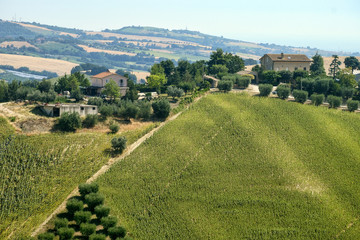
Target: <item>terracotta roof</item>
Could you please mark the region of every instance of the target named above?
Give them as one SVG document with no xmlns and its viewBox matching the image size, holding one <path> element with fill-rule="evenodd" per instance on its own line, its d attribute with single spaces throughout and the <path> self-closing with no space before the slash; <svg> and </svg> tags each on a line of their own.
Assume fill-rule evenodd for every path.
<svg viewBox="0 0 360 240">
<path fill-rule="evenodd" d="M 262 58 L 266 56 L 266 55 L 274 62 L 310 62 L 313 61 L 309 59 L 306 55 L 302 54 L 265 54 Z"/>
<path fill-rule="evenodd" d="M 118 75 L 115 73 L 111 73 L 113 72 L 105 71 L 107 72 L 103 72 L 93 76 L 91 77 L 98 78 L 102 78 L 107 77 L 113 75 Z"/>
</svg>

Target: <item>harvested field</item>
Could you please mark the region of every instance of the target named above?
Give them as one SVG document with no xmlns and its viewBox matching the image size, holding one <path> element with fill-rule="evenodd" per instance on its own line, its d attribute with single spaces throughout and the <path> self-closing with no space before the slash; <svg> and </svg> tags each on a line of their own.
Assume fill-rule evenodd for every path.
<svg viewBox="0 0 360 240">
<path fill-rule="evenodd" d="M 0 47 L 5 48 L 8 46 L 12 46 L 11 45 L 16 48 L 20 48 L 24 46 L 25 47 L 32 47 L 36 49 L 37 49 L 37 47 L 25 41 L 5 41 L 1 43 L 0 42 Z"/>
<path fill-rule="evenodd" d="M 136 53 L 132 53 L 119 51 L 108 50 L 93 48 L 94 47 L 89 47 L 85 45 L 77 45 L 80 47 L 84 49 L 85 51 L 90 52 L 102 52 L 115 55 L 121 55 L 136 56 Z"/>
<path fill-rule="evenodd" d="M 16 68 L 23 67 L 27 67 L 31 70 L 37 71 L 41 71 L 46 70 L 46 71 L 55 72 L 59 75 L 63 75 L 65 73 L 69 74 L 72 68 L 78 65 L 78 64 L 62 60 L 53 59 L 37 57 L 19 55 L 5 54 L 0 54 L 0 65 L 10 65 Z"/>
<path fill-rule="evenodd" d="M 323 57 L 324 61 L 324 65 L 326 73 L 327 74 L 329 73 L 330 65 L 333 59 L 333 57 Z M 341 67 L 341 69 L 345 68 L 345 66 L 344 61 L 346 57 L 349 57 L 347 56 L 339 56 L 339 61 L 341 61 L 340 69 Z M 360 61 L 360 57 L 356 57 L 359 61 Z"/>
<path fill-rule="evenodd" d="M 147 79 L 145 78 L 151 74 L 148 72 L 133 72 L 131 73 L 135 74 L 138 80 L 143 79 Z"/>
</svg>

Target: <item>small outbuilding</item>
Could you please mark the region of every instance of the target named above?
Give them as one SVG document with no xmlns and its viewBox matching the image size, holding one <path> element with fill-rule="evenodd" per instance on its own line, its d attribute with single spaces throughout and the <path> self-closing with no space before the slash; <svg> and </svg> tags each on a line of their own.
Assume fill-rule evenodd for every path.
<svg viewBox="0 0 360 240">
<path fill-rule="evenodd" d="M 95 105 L 72 104 L 48 104 L 46 105 L 42 105 L 41 108 L 48 116 L 57 117 L 61 116 L 62 114 L 66 112 L 71 113 L 77 112 L 81 116 L 85 116 L 91 114 L 98 114 L 98 107 Z"/>
</svg>

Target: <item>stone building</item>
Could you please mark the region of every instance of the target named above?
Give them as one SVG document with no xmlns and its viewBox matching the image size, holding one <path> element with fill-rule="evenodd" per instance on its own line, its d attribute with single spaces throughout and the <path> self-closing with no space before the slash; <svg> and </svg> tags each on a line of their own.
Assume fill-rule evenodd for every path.
<svg viewBox="0 0 360 240">
<path fill-rule="evenodd" d="M 46 104 L 40 107 L 48 116 L 54 117 L 58 117 L 62 115 L 63 113 L 67 112 L 71 113 L 75 112 L 79 113 L 80 116 L 85 116 L 89 114 L 98 114 L 98 107 L 95 105 L 72 104 L 71 104 Z"/>
<path fill-rule="evenodd" d="M 107 84 L 111 80 L 115 81 L 120 88 L 120 92 L 121 96 L 125 96 L 127 89 L 128 89 L 127 84 L 128 79 L 125 77 L 115 73 L 108 71 L 97 74 L 91 77 L 91 86 L 89 87 L 90 93 L 88 94 L 93 95 L 100 95 L 106 83 Z"/>
<path fill-rule="evenodd" d="M 266 54 L 262 57 L 260 58 L 261 66 L 264 70 L 273 70 L 277 71 L 286 70 L 290 71 L 301 70 L 309 71 L 310 69 L 310 65 L 312 61 L 306 55 L 302 54 L 286 54 L 283 53 L 279 54 Z"/>
</svg>

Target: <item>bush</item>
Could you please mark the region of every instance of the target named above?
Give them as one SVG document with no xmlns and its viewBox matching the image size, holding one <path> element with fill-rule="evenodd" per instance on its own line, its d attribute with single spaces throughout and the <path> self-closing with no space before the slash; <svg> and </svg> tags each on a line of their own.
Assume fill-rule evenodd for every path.
<svg viewBox="0 0 360 240">
<path fill-rule="evenodd" d="M 75 113 L 65 113 L 61 115 L 57 122 L 57 127 L 62 131 L 76 131 L 76 129 L 81 128 L 82 125 L 80 116 L 78 113 L 74 112 Z"/>
<path fill-rule="evenodd" d="M 89 236 L 89 240 L 106 240 L 106 235 L 102 234 L 93 234 Z"/>
<path fill-rule="evenodd" d="M 163 98 L 164 99 L 160 99 L 152 103 L 152 107 L 153 109 L 154 115 L 158 118 L 164 119 L 168 117 L 170 113 L 171 107 L 170 109 L 170 104 L 168 100 Z"/>
<path fill-rule="evenodd" d="M 98 116 L 96 115 L 88 114 L 90 115 L 86 115 L 86 117 L 83 121 L 82 125 L 86 128 L 92 128 L 97 124 L 98 120 Z"/>
<path fill-rule="evenodd" d="M 113 115 L 114 111 L 114 109 L 112 105 L 105 104 L 107 105 L 103 105 L 99 107 L 99 113 L 105 118 L 106 118 Z"/>
<path fill-rule="evenodd" d="M 358 109 L 359 105 L 359 101 L 353 100 L 349 100 L 347 103 L 347 107 L 350 112 L 352 112 Z"/>
<path fill-rule="evenodd" d="M 137 106 L 132 103 L 128 104 L 127 104 L 123 113 L 122 114 L 123 117 L 128 120 L 131 118 L 136 118 L 137 115 L 139 111 L 139 108 Z"/>
<path fill-rule="evenodd" d="M 75 199 L 71 199 L 69 200 L 68 200 L 66 204 L 66 208 L 68 212 L 71 216 L 74 216 L 75 212 L 82 211 L 83 209 L 83 202 L 79 200 Z"/>
<path fill-rule="evenodd" d="M 99 187 L 97 183 L 93 182 L 94 183 L 85 183 L 81 184 L 78 186 L 79 190 L 79 192 L 82 198 L 85 199 L 85 196 L 88 194 L 93 193 L 97 193 L 99 189 Z"/>
<path fill-rule="evenodd" d="M 100 206 L 96 206 L 95 209 L 95 213 L 98 219 L 100 219 L 104 217 L 107 217 L 108 216 L 110 212 L 110 208 L 103 205 L 98 205 Z"/>
<path fill-rule="evenodd" d="M 232 90 L 233 86 L 233 81 L 227 80 L 223 80 L 218 82 L 218 87 L 220 91 L 224 91 L 227 92 Z"/>
<path fill-rule="evenodd" d="M 169 86 L 167 89 L 167 91 L 168 95 L 172 97 L 174 100 L 176 96 L 177 97 L 179 98 L 183 96 L 184 94 L 184 90 L 175 86 Z"/>
<path fill-rule="evenodd" d="M 314 83 L 314 92 L 315 92 L 319 94 L 327 94 L 327 93 L 329 89 L 329 82 L 331 81 L 324 79 L 319 79 L 321 80 L 316 80 Z"/>
<path fill-rule="evenodd" d="M 71 240 L 75 232 L 75 230 L 71 228 L 62 228 L 58 229 L 58 234 L 60 238 L 58 239 L 63 240 Z"/>
<path fill-rule="evenodd" d="M 236 84 L 237 84 L 239 88 L 242 88 L 246 89 L 249 85 L 251 81 L 251 79 L 252 78 L 248 77 L 239 76 L 238 78 L 237 76 Z"/>
<path fill-rule="evenodd" d="M 101 224 L 104 228 L 106 231 L 110 228 L 116 226 L 117 222 L 117 218 L 113 216 L 107 216 L 109 217 L 105 217 L 101 218 Z"/>
<path fill-rule="evenodd" d="M 295 101 L 304 104 L 308 97 L 308 93 L 307 91 L 299 90 L 294 90 L 293 93 L 293 95 L 295 99 Z"/>
<path fill-rule="evenodd" d="M 290 93 L 290 89 L 289 87 L 284 85 L 279 85 L 281 86 L 278 86 L 276 90 L 277 92 L 278 97 L 282 99 L 287 99 L 289 97 Z"/>
<path fill-rule="evenodd" d="M 120 152 L 121 154 L 126 148 L 126 144 L 127 140 L 126 137 L 122 136 L 120 137 L 116 137 L 111 140 L 112 148 L 116 151 Z"/>
<path fill-rule="evenodd" d="M 109 128 L 113 134 L 117 133 L 119 131 L 120 127 L 118 124 L 113 123 L 113 124 L 110 125 Z"/>
<path fill-rule="evenodd" d="M 88 102 L 86 103 L 90 105 L 95 105 L 99 107 L 103 105 L 103 99 L 98 97 L 91 97 L 93 98 L 89 98 Z"/>
<path fill-rule="evenodd" d="M 327 102 L 329 103 L 329 107 L 332 108 L 336 108 L 340 107 L 341 103 L 341 97 L 333 96 L 334 95 L 329 95 L 327 98 Z"/>
<path fill-rule="evenodd" d="M 90 221 L 92 215 L 90 211 L 77 211 L 79 212 L 75 212 L 74 217 L 74 219 L 79 226 L 82 223 L 86 223 Z"/>
<path fill-rule="evenodd" d="M 55 219 L 55 221 L 54 225 L 55 225 L 54 229 L 57 230 L 61 228 L 65 228 L 68 227 L 68 220 L 65 218 L 59 218 Z"/>
<path fill-rule="evenodd" d="M 138 118 L 147 119 L 149 119 L 151 115 L 151 104 L 149 102 L 143 101 L 138 101 L 137 105 L 138 105 L 139 110 L 138 114 Z"/>
<path fill-rule="evenodd" d="M 259 84 L 260 97 L 261 96 L 269 96 L 270 92 L 271 93 L 273 86 L 274 85 L 268 84 Z"/>
<path fill-rule="evenodd" d="M 311 96 L 311 100 L 314 105 L 315 103 L 315 106 L 318 106 L 322 104 L 324 100 L 325 97 L 324 94 L 312 94 Z"/>
<path fill-rule="evenodd" d="M 347 100 L 353 97 L 354 93 L 355 90 L 351 87 L 343 87 L 341 90 L 341 92 L 343 99 Z"/>
<path fill-rule="evenodd" d="M 80 228 L 80 232 L 81 232 L 83 236 L 89 236 L 94 233 L 95 233 L 96 229 L 96 225 L 95 224 L 85 223 L 81 223 Z"/>
<path fill-rule="evenodd" d="M 234 75 L 227 75 L 223 76 L 221 80 L 226 81 L 232 81 L 233 83 L 237 83 L 236 82 L 237 77 Z"/>
<path fill-rule="evenodd" d="M 104 196 L 101 195 L 97 193 L 91 193 L 85 196 L 85 202 L 87 203 L 88 207 L 91 211 L 94 211 L 95 207 L 99 205 L 102 205 L 104 201 Z"/>
<path fill-rule="evenodd" d="M 124 238 L 126 234 L 126 229 L 120 226 L 116 226 L 118 227 L 112 227 L 107 230 L 109 235 L 112 240 L 116 240 L 118 238 Z"/>
<path fill-rule="evenodd" d="M 49 232 L 44 232 L 46 233 L 39 234 L 37 237 L 38 240 L 52 240 L 56 237 L 55 236 L 54 234 Z"/>
</svg>

